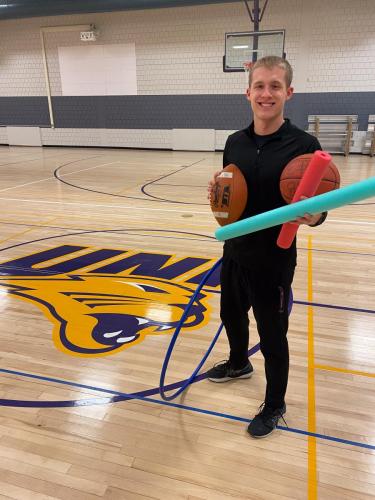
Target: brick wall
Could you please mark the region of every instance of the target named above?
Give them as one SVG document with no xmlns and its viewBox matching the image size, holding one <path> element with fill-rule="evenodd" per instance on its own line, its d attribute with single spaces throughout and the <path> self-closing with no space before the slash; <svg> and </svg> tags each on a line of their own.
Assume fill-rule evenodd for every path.
<svg viewBox="0 0 375 500">
<path fill-rule="evenodd" d="M 215 128 L 223 130 L 243 127 L 243 115 L 248 116 L 246 100 L 241 98 L 245 90 L 244 73 L 223 73 L 222 66 L 225 32 L 252 30 L 252 26 L 243 2 L 236 3 L 138 11 L 126 11 L 113 13 L 87 14 L 0 21 L 0 96 L 1 100 L 0 125 L 13 124 L 30 125 L 29 116 L 48 116 L 46 99 L 37 99 L 46 96 L 39 30 L 40 26 L 49 26 L 94 23 L 101 32 L 97 44 L 110 44 L 134 42 L 136 46 L 138 96 L 134 96 L 134 105 L 139 118 L 135 128 L 143 130 L 141 135 L 128 127 L 105 134 L 109 145 L 116 143 L 125 146 L 153 147 L 160 142 L 160 147 L 168 147 L 169 133 L 164 119 L 161 129 L 147 127 L 151 111 L 143 106 L 141 96 L 201 96 L 199 112 L 216 124 Z M 286 32 L 285 50 L 295 72 L 294 84 L 296 93 L 301 95 L 298 113 L 291 116 L 302 127 L 310 102 L 328 104 L 335 113 L 356 113 L 356 101 L 363 124 L 367 114 L 375 114 L 375 15 L 374 0 L 270 0 L 261 25 L 262 30 L 284 28 Z M 100 145 L 103 141 L 103 127 L 112 130 L 111 123 L 103 125 L 106 117 L 97 115 L 97 109 L 90 127 L 97 129 L 97 134 L 82 127 L 75 130 L 72 138 L 66 129 L 76 129 L 74 118 L 55 131 L 44 130 L 42 136 L 48 143 L 63 144 L 69 139 L 84 145 L 88 142 L 87 133 Z M 47 33 L 45 37 L 52 96 L 61 97 L 61 84 L 57 50 L 59 46 L 81 45 L 77 31 L 58 33 Z M 218 118 L 218 108 L 212 109 L 212 100 L 203 96 L 218 96 L 216 107 L 222 107 L 226 115 Z M 238 109 L 230 105 L 232 97 L 244 107 L 239 120 L 235 123 Z M 18 119 L 13 123 L 6 112 L 9 106 Z M 176 114 L 180 113 L 178 98 L 170 111 Z M 195 128 L 190 122 L 186 128 Z"/>
</svg>

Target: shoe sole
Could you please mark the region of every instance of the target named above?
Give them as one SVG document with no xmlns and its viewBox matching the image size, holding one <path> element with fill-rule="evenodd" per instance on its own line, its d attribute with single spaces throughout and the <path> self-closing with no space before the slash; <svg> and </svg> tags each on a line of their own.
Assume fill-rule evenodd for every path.
<svg viewBox="0 0 375 500">
<path fill-rule="evenodd" d="M 267 437 L 271 435 L 276 429 L 275 427 L 274 429 L 273 429 L 268 433 L 264 435 L 259 435 L 259 436 L 251 434 L 249 431 L 247 431 L 251 438 L 258 439 L 262 439 Z"/>
<path fill-rule="evenodd" d="M 208 380 L 212 382 L 219 383 L 241 379 L 247 379 L 251 378 L 254 372 L 252 370 L 252 372 L 236 377 L 232 377 L 216 378 L 212 378 L 208 377 Z"/>
</svg>

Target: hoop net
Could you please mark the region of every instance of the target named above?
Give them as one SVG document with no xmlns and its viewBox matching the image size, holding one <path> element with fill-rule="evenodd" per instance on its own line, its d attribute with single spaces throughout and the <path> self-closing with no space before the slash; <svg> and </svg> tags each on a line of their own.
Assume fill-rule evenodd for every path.
<svg viewBox="0 0 375 500">
<path fill-rule="evenodd" d="M 248 86 L 249 80 L 249 73 L 254 63 L 252 62 L 244 62 L 243 65 L 244 70 L 245 74 L 245 78 L 247 86 Z"/>
</svg>

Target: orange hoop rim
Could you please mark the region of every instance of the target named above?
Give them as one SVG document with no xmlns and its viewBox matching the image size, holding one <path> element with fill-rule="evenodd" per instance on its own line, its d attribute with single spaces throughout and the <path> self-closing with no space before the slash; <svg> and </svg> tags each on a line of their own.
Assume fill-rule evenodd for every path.
<svg viewBox="0 0 375 500">
<path fill-rule="evenodd" d="M 244 70 L 248 72 L 250 71 L 254 63 L 252 62 L 244 62 L 243 65 Z"/>
</svg>

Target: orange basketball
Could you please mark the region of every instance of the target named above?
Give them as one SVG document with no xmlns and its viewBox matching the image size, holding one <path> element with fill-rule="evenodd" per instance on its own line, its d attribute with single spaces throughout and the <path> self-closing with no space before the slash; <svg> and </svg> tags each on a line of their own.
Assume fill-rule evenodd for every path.
<svg viewBox="0 0 375 500">
<path fill-rule="evenodd" d="M 280 191 L 283 198 L 287 203 L 291 203 L 296 190 L 311 159 L 314 154 L 305 154 L 295 158 L 288 163 L 284 169 L 280 178 Z M 315 194 L 316 195 L 322 194 L 331 191 L 340 187 L 340 175 L 338 170 L 332 161 L 328 165 L 318 188 Z"/>
<path fill-rule="evenodd" d="M 240 169 L 234 163 L 226 166 L 218 177 L 211 193 L 210 202 L 211 209 L 218 223 L 223 226 L 229 224 L 238 220 L 242 214 L 246 206 L 247 200 L 247 186 L 246 181 Z"/>
</svg>

